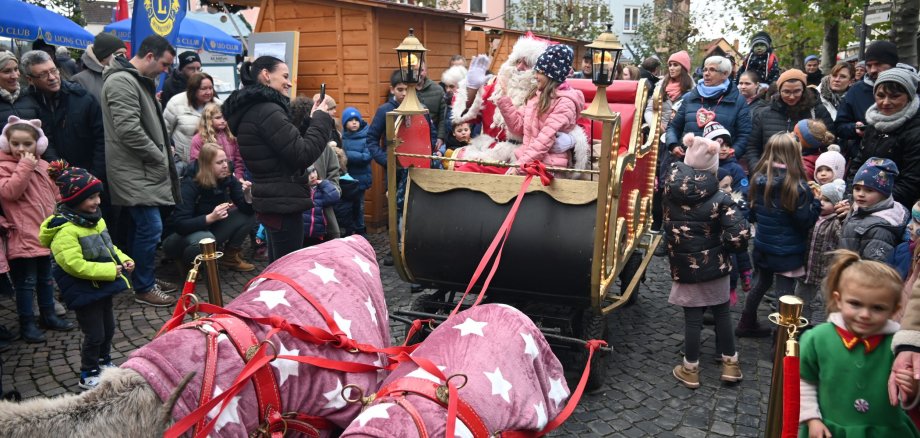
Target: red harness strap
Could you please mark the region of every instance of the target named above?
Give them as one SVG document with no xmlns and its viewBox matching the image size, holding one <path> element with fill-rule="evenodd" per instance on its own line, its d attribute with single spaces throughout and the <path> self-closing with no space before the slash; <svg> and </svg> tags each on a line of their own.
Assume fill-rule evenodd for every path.
<svg viewBox="0 0 920 438">
<path fill-rule="evenodd" d="M 216 332 L 210 332 L 206 334 L 206 346 L 205 369 L 202 381 L 199 397 L 199 403 L 206 403 L 210 400 L 213 393 L 215 378 L 216 380 L 216 367 L 218 347 L 218 336 Z M 205 427 L 205 418 L 203 417 L 196 425 L 192 435 L 196 435 Z"/>
<path fill-rule="evenodd" d="M 378 391 L 376 395 L 377 400 L 388 396 L 400 398 L 410 394 L 419 395 L 447 408 L 449 404 L 437 396 L 440 387 L 442 392 L 447 388 L 443 385 L 439 385 L 429 380 L 406 377 L 395 381 Z M 457 416 L 470 430 L 475 438 L 491 436 L 488 429 L 482 419 L 469 404 L 457 396 Z M 424 432 L 424 424 L 421 420 L 417 411 L 407 410 L 417 425 L 421 423 L 420 432 Z M 452 424 L 449 417 L 448 424 Z M 406 403 L 410 404 L 406 399 Z"/>
</svg>

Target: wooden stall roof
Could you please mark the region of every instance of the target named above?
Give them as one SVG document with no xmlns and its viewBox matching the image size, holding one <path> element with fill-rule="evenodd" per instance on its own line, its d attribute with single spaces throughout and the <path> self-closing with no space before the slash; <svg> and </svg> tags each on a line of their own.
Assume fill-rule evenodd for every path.
<svg viewBox="0 0 920 438">
<path fill-rule="evenodd" d="M 348 3 L 399 10 L 414 13 L 437 14 L 449 14 L 453 16 L 460 16 L 466 19 L 483 19 L 487 18 L 485 14 L 476 14 L 459 12 L 457 11 L 437 9 L 409 4 L 397 3 L 391 0 L 336 0 L 343 3 Z M 265 7 L 272 0 L 230 0 L 223 2 L 229 5 L 235 5 L 249 7 Z"/>
<path fill-rule="evenodd" d="M 476 25 L 466 31 L 463 54 L 468 60 L 479 54 L 487 54 L 493 58 L 489 69 L 494 72 L 505 62 L 510 54 L 515 42 L 527 32 L 526 30 L 518 30 Z M 535 33 L 538 37 L 569 45 L 575 52 L 574 63 L 576 67 L 580 66 L 580 59 L 585 51 L 585 47 L 591 41 L 584 41 L 573 38 Z"/>
</svg>

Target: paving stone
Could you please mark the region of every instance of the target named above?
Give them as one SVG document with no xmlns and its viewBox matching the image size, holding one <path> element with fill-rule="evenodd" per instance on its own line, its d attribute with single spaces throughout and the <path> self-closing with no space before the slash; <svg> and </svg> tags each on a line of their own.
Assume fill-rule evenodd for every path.
<svg viewBox="0 0 920 438">
<path fill-rule="evenodd" d="M 734 431 L 732 425 L 722 421 L 714 421 L 711 427 L 710 431 L 721 435 L 732 436 L 734 435 Z"/>
<path fill-rule="evenodd" d="M 697 429 L 690 427 L 683 426 L 678 429 L 675 433 L 679 436 L 685 438 L 702 438 L 706 437 L 706 433 L 702 430 Z"/>
</svg>

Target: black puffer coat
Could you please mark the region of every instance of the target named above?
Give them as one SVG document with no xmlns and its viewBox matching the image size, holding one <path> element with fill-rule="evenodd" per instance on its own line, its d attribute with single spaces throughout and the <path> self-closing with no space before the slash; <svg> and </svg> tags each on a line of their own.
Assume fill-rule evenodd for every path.
<svg viewBox="0 0 920 438">
<path fill-rule="evenodd" d="M 20 89 L 20 94 L 16 100 L 12 103 L 0 97 L 0 130 L 7 124 L 10 115 L 15 115 L 21 119 L 39 119 L 40 108 L 34 97 L 27 93 L 26 89 Z"/>
<path fill-rule="evenodd" d="M 859 168 L 868 159 L 874 157 L 891 159 L 898 166 L 899 174 L 895 179 L 895 183 L 892 193 L 895 200 L 905 206 L 911 207 L 920 197 L 920 112 L 893 132 L 884 134 L 871 125 L 866 126 L 865 134 L 860 145 L 855 159 L 851 159 L 848 164 L 847 182 L 852 182 Z"/>
<path fill-rule="evenodd" d="M 823 105 L 816 104 L 812 113 L 808 112 L 793 117 L 788 114 L 788 106 L 777 96 L 766 106 L 761 109 L 757 110 L 756 114 L 752 113 L 753 120 L 751 133 L 748 139 L 747 148 L 744 155 L 749 164 L 749 169 L 753 170 L 763 154 L 767 142 L 773 134 L 784 132 L 792 132 L 795 126 L 800 120 L 814 117 L 821 120 L 829 130 L 833 128 L 833 120 Z"/>
<path fill-rule="evenodd" d="M 730 195 L 718 189 L 718 182 L 715 175 L 710 172 L 696 170 L 681 162 L 671 164 L 664 189 L 663 210 L 664 230 L 667 240 L 672 279 L 681 283 L 700 283 L 726 276 L 730 273 L 730 252 L 745 252 L 750 235 L 749 227 L 740 210 Z"/>
<path fill-rule="evenodd" d="M 30 87 L 30 91 L 41 109 L 40 115 L 43 130 L 49 141 L 49 146 L 43 158 L 48 162 L 62 158 L 74 166 L 84 168 L 103 181 L 107 181 L 105 159 L 105 137 L 101 106 L 89 92 L 76 82 L 62 81 L 55 105 L 50 102 L 37 90 Z"/>
<path fill-rule="evenodd" d="M 291 123 L 288 111 L 289 99 L 273 89 L 262 85 L 253 85 L 234 92 L 223 104 L 222 111 L 232 133 L 237 137 L 241 155 L 252 176 L 253 208 L 257 213 L 281 214 L 298 213 L 313 208 L 306 170 L 323 152 L 334 128 L 333 118 L 320 110 L 314 116 L 309 127 L 302 137 L 297 127 Z"/>
</svg>

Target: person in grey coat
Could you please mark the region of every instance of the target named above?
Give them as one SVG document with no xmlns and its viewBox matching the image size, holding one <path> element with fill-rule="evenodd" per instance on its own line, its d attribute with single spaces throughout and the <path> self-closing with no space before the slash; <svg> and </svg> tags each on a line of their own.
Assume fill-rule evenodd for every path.
<svg viewBox="0 0 920 438">
<path fill-rule="evenodd" d="M 444 89 L 436 82 L 430 79 L 427 74 L 427 65 L 423 61 L 419 74 L 420 80 L 416 87 L 419 100 L 429 111 L 432 126 L 437 128 L 437 132 L 436 149 L 440 149 L 441 145 L 445 142 L 448 135 L 447 129 L 442 122 L 446 116 L 447 104 L 444 99 Z"/>
<path fill-rule="evenodd" d="M 130 61 L 118 56 L 103 73 L 102 104 L 105 141 L 106 166 L 113 205 L 124 206 L 134 223 L 132 243 L 127 251 L 138 266 L 132 274 L 136 302 L 161 307 L 170 305 L 176 301 L 165 293 L 177 287 L 156 279 L 154 273 L 156 248 L 163 230 L 159 207 L 173 206 L 180 201 L 179 182 L 160 105 L 155 97 L 156 89 L 154 78 L 172 64 L 176 52 L 166 39 L 158 35 L 151 35 L 143 40 L 134 57 Z"/>
<path fill-rule="evenodd" d="M 114 57 L 119 56 L 124 56 L 127 51 L 126 47 L 123 41 L 111 33 L 102 32 L 95 37 L 93 44 L 89 45 L 81 58 L 85 69 L 72 77 L 71 80 L 80 84 L 95 98 L 97 102 L 101 101 L 101 92 L 103 84 L 103 71 L 105 67 L 109 65 Z"/>
</svg>

